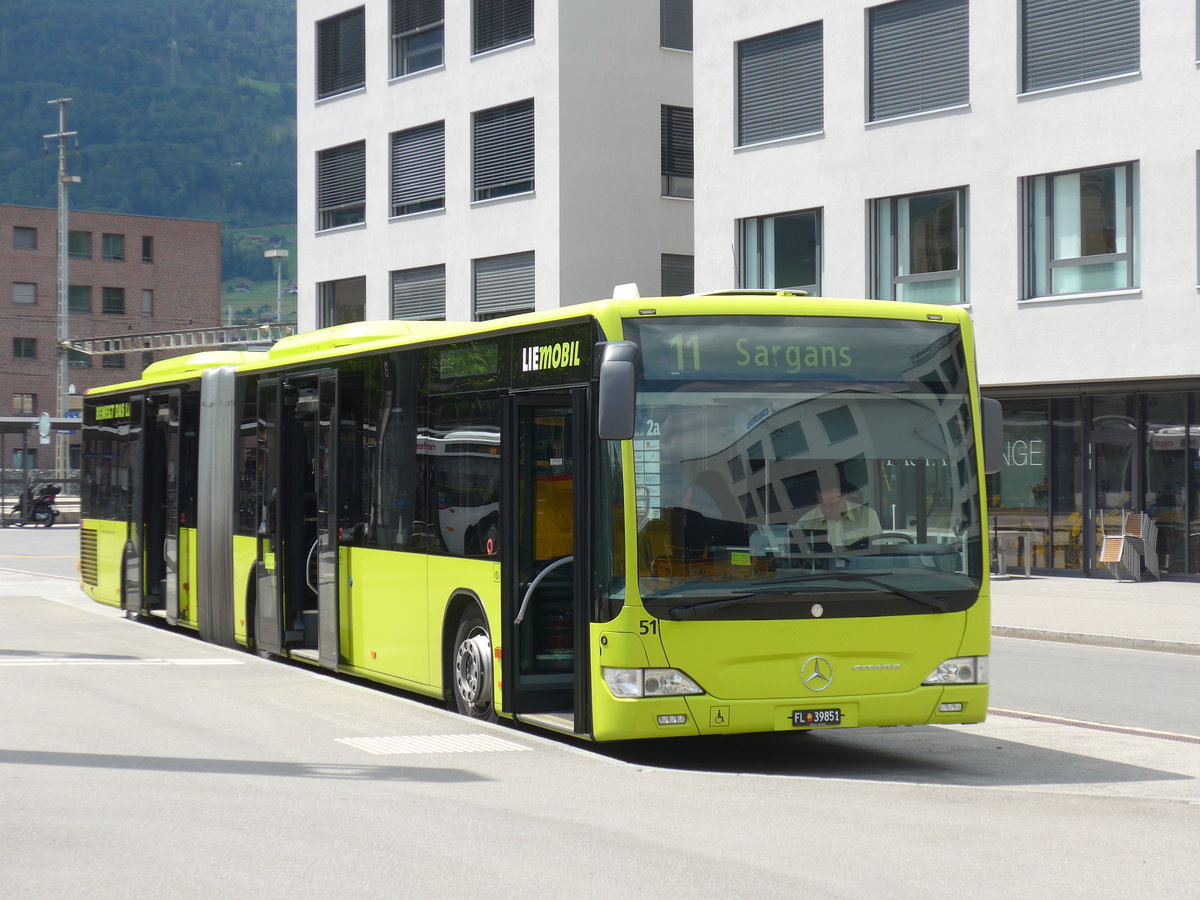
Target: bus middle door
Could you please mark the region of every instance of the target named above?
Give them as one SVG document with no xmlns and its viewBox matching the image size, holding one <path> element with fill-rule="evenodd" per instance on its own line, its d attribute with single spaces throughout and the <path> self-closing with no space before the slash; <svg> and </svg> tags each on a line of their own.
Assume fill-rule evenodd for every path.
<svg viewBox="0 0 1200 900">
<path fill-rule="evenodd" d="M 333 671 L 339 663 L 338 570 L 336 471 L 337 375 L 332 371 L 289 375 L 281 384 L 278 404 L 273 399 L 277 383 L 272 380 L 260 382 L 259 413 L 267 460 L 263 494 L 270 524 L 260 527 L 260 584 L 257 628 L 266 640 L 265 650 L 312 660 Z"/>
</svg>

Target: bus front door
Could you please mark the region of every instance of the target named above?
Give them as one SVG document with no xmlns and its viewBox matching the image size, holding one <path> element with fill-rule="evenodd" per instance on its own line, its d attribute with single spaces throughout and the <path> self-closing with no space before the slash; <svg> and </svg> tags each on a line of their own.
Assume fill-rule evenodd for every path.
<svg viewBox="0 0 1200 900">
<path fill-rule="evenodd" d="M 338 561 L 335 472 L 337 393 L 336 373 L 326 371 L 290 376 L 279 387 L 273 380 L 260 382 L 259 415 L 265 465 L 260 464 L 267 523 L 260 526 L 259 592 L 256 619 L 259 649 L 309 659 L 332 671 L 338 667 Z"/>
<path fill-rule="evenodd" d="M 509 400 L 505 446 L 506 473 L 503 508 L 507 520 L 501 534 L 505 576 L 502 588 L 505 649 L 503 656 L 505 704 L 521 720 L 568 733 L 586 734 L 590 728 L 586 654 L 588 627 L 583 557 L 585 512 L 583 430 L 585 419 L 582 390 L 559 394 L 516 395 Z"/>
</svg>

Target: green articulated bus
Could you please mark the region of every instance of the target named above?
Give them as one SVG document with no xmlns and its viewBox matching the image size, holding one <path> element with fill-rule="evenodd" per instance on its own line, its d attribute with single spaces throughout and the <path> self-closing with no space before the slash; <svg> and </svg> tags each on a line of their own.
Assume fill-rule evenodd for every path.
<svg viewBox="0 0 1200 900">
<path fill-rule="evenodd" d="M 814 298 L 782 292 L 735 292 L 712 296 L 602 301 L 480 323 L 360 322 L 287 337 L 265 352 L 195 354 L 150 365 L 138 380 L 91 391 L 84 402 L 81 578 L 89 595 L 136 618 L 159 617 L 212 642 L 306 663 L 441 699 L 468 717 L 511 719 L 592 740 L 978 721 L 986 716 L 990 641 L 986 533 L 981 496 L 998 431 L 997 405 L 978 397 L 971 323 L 964 310 L 905 303 Z"/>
</svg>

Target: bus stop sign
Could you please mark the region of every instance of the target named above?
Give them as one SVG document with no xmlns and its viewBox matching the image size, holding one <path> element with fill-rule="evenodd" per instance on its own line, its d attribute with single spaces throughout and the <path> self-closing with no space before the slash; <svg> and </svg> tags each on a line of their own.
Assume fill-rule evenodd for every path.
<svg viewBox="0 0 1200 900">
<path fill-rule="evenodd" d="M 48 413 L 44 412 L 40 414 L 38 421 L 38 428 L 41 444 L 47 444 L 51 441 L 49 440 L 50 428 L 50 417 Z"/>
</svg>

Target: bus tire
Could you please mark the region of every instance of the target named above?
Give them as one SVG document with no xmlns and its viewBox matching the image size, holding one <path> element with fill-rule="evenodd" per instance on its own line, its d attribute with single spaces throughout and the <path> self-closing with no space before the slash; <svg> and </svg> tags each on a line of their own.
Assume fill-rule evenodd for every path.
<svg viewBox="0 0 1200 900">
<path fill-rule="evenodd" d="M 459 621 L 452 647 L 451 673 L 454 707 L 461 715 L 496 722 L 494 699 L 493 657 L 492 646 L 486 622 L 477 607 L 469 607 L 463 614 Z"/>
</svg>

